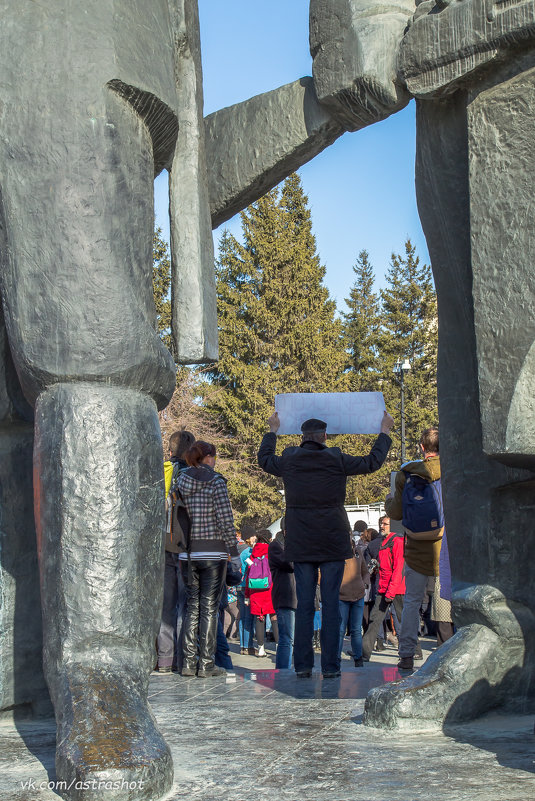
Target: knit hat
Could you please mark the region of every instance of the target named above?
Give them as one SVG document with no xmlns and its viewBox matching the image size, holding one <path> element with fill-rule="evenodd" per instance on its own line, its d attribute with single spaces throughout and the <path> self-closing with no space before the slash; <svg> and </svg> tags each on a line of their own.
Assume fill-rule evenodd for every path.
<svg viewBox="0 0 535 801">
<path fill-rule="evenodd" d="M 310 433 L 325 432 L 327 428 L 327 424 L 325 422 L 315 418 L 307 419 L 301 426 L 302 433 Z"/>
</svg>

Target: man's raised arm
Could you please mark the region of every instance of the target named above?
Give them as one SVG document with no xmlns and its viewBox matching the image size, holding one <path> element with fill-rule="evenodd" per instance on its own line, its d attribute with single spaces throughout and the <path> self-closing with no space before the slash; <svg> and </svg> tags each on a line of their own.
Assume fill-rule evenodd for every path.
<svg viewBox="0 0 535 801">
<path fill-rule="evenodd" d="M 369 454 L 363 457 L 353 456 L 343 453 L 342 457 L 346 475 L 367 474 L 379 470 L 385 460 L 392 442 L 389 434 L 394 425 L 394 420 L 385 410 L 381 426 L 381 432 L 377 438 Z"/>
<path fill-rule="evenodd" d="M 275 455 L 276 443 L 276 434 L 280 426 L 280 421 L 277 411 L 268 419 L 270 431 L 264 435 L 257 457 L 259 466 L 266 472 L 279 477 L 282 475 L 281 470 L 280 457 Z"/>
</svg>

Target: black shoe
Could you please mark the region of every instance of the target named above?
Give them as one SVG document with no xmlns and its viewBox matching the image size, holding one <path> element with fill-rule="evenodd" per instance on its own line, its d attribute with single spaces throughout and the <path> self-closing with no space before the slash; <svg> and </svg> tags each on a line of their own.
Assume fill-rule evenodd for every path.
<svg viewBox="0 0 535 801">
<path fill-rule="evenodd" d="M 195 668 L 185 667 L 185 665 L 182 669 L 181 675 L 184 677 L 194 677 L 196 674 L 196 670 Z"/>
<path fill-rule="evenodd" d="M 352 657 L 354 656 L 352 650 L 347 649 L 345 653 L 349 656 Z"/>
<path fill-rule="evenodd" d="M 312 670 L 304 670 L 302 671 L 296 671 L 296 676 L 299 678 L 310 678 L 312 675 Z"/>
<path fill-rule="evenodd" d="M 423 654 L 421 648 L 420 648 L 416 650 L 413 659 L 419 661 L 423 660 Z"/>
<path fill-rule="evenodd" d="M 370 655 L 364 654 L 363 652 L 362 658 L 364 662 L 369 662 L 370 660 Z"/>
<path fill-rule="evenodd" d="M 376 643 L 375 650 L 378 651 L 382 651 L 386 650 L 386 647 L 383 641 L 378 639 Z"/>
<path fill-rule="evenodd" d="M 323 679 L 333 679 L 337 678 L 341 676 L 341 672 L 339 671 L 333 671 L 329 672 L 325 672 L 321 675 L 323 675 Z"/>
<path fill-rule="evenodd" d="M 362 656 L 361 658 L 355 659 L 354 662 L 354 666 L 357 667 L 363 667 L 364 665 L 364 661 Z"/>
<path fill-rule="evenodd" d="M 398 669 L 403 670 L 414 670 L 414 662 L 413 657 L 401 657 L 397 665 Z"/>
<path fill-rule="evenodd" d="M 205 678 L 216 677 L 226 675 L 227 671 L 222 667 L 214 666 L 214 667 L 204 670 L 199 669 L 197 673 L 197 677 L 201 678 Z"/>
</svg>

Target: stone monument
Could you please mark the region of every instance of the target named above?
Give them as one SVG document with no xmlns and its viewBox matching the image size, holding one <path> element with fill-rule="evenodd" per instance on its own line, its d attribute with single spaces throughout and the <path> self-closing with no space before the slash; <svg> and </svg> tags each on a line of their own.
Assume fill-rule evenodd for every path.
<svg viewBox="0 0 535 801">
<path fill-rule="evenodd" d="M 417 191 L 419 210 L 431 257 L 439 306 L 439 351 L 438 384 L 444 501 L 454 587 L 453 612 L 459 632 L 410 677 L 371 691 L 366 701 L 365 723 L 377 726 L 430 726 L 471 718 L 499 704 L 522 710 L 534 702 L 535 610 L 531 561 L 535 548 L 535 293 L 532 281 L 535 249 L 530 210 L 535 198 L 535 13 L 533 3 L 496 0 L 423 1 L 406 19 L 409 4 L 400 5 L 400 14 L 378 10 L 373 19 L 374 35 L 359 0 L 313 1 L 311 19 L 315 77 L 319 97 L 343 120 L 361 118 L 350 102 L 367 83 L 382 107 L 395 108 L 405 89 L 417 99 Z"/>
<path fill-rule="evenodd" d="M 524 224 L 531 208 L 533 165 L 531 146 L 534 106 L 532 5 L 461 0 L 451 6 L 422 4 L 404 33 L 415 8 L 406 0 L 375 8 L 362 0 L 311 0 L 311 41 L 315 75 L 203 118 L 197 0 L 95 0 L 79 5 L 62 0 L 40 5 L 1 0 L 0 55 L 3 83 L 0 111 L 0 286 L 2 296 L 0 398 L 0 583 L 3 598 L 0 655 L 0 703 L 3 710 L 44 709 L 48 695 L 39 666 L 42 636 L 44 672 L 57 720 L 57 779 L 73 783 L 69 798 L 90 798 L 82 783 L 102 779 L 122 782 L 114 799 L 156 799 L 171 786 L 171 756 L 147 705 L 147 688 L 161 606 L 163 539 L 163 459 L 156 411 L 169 401 L 175 382 L 174 362 L 156 334 L 151 285 L 154 174 L 169 168 L 173 289 L 173 327 L 179 361 L 196 363 L 217 358 L 216 313 L 211 229 L 254 200 L 349 129 L 354 131 L 399 109 L 415 94 L 418 99 L 418 196 L 438 288 L 440 319 L 439 385 L 446 511 L 456 589 L 457 636 L 410 679 L 372 694 L 367 704 L 367 722 L 391 726 L 416 718 L 426 722 L 472 715 L 502 701 L 524 699 L 532 687 L 533 619 L 529 556 L 533 550 L 534 372 L 533 292 L 529 279 L 534 248 Z M 33 544 L 31 501 L 31 443 L 37 547 Z M 41 633 L 35 575 L 38 555 L 43 625 Z"/>
</svg>

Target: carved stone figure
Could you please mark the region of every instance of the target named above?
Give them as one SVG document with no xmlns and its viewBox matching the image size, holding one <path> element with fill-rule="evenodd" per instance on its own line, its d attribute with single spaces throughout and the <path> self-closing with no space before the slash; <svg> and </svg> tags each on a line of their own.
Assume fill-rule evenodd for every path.
<svg viewBox="0 0 535 801">
<path fill-rule="evenodd" d="M 535 13 L 532 3 L 467 0 L 452 3 L 428 1 L 418 5 L 406 31 L 397 30 L 397 42 L 390 54 L 394 79 L 384 70 L 377 95 L 384 97 L 392 87 L 405 86 L 417 99 L 417 192 L 419 209 L 431 256 L 439 305 L 439 355 L 438 382 L 444 500 L 454 587 L 454 619 L 460 631 L 434 654 L 413 676 L 371 691 L 366 702 L 365 723 L 378 726 L 425 726 L 471 718 L 501 703 L 521 709 L 534 694 L 535 625 L 531 562 L 534 551 L 535 428 L 533 421 L 535 389 L 535 295 L 532 278 L 535 255 L 530 216 L 535 187 Z M 313 71 L 319 87 L 332 80 L 336 59 L 371 31 L 357 1 L 317 2 L 311 5 L 347 21 L 342 46 L 326 20 Z M 342 55 L 338 101 L 342 118 L 348 115 L 347 91 L 366 80 L 366 70 L 347 74 L 347 63 Z M 376 48 L 392 42 L 393 14 L 376 15 L 375 25 L 384 24 L 384 37 L 376 32 Z M 333 52 L 332 60 L 324 67 L 325 54 Z M 327 68 L 327 78 L 316 73 Z"/>
<path fill-rule="evenodd" d="M 533 607 L 528 554 L 533 551 L 533 293 L 529 279 L 534 253 L 524 222 L 531 206 L 533 180 L 532 135 L 534 104 L 531 6 L 466 0 L 445 7 L 421 4 L 396 55 L 413 8 L 408 0 L 375 7 L 356 0 L 311 0 L 311 42 L 320 104 L 308 78 L 202 119 L 202 89 L 196 0 L 100 0 L 22 4 L 1 0 L 0 57 L 3 90 L 0 100 L 0 287 L 2 296 L 0 398 L 0 581 L 3 599 L 0 654 L 0 706 L 43 708 L 47 695 L 37 663 L 41 636 L 30 509 L 32 418 L 35 413 L 34 490 L 43 621 L 44 671 L 58 722 L 57 773 L 59 780 L 119 779 L 137 786 L 114 794 L 116 799 L 155 799 L 169 788 L 173 776 L 169 752 L 147 705 L 146 694 L 161 606 L 163 555 L 163 457 L 156 411 L 168 402 L 175 384 L 174 363 L 155 333 L 151 281 L 153 176 L 166 166 L 170 171 L 170 194 L 174 332 L 178 357 L 184 363 L 215 359 L 217 351 L 211 228 L 244 207 L 349 129 L 355 130 L 404 106 L 412 93 L 426 99 L 418 100 L 418 195 L 439 294 L 441 452 L 459 634 L 409 680 L 371 695 L 366 709 L 368 722 L 393 726 L 412 716 L 424 720 L 473 714 L 512 695 L 521 699 L 533 661 Z M 86 791 L 74 789 L 71 798 L 87 798 Z"/>
</svg>

